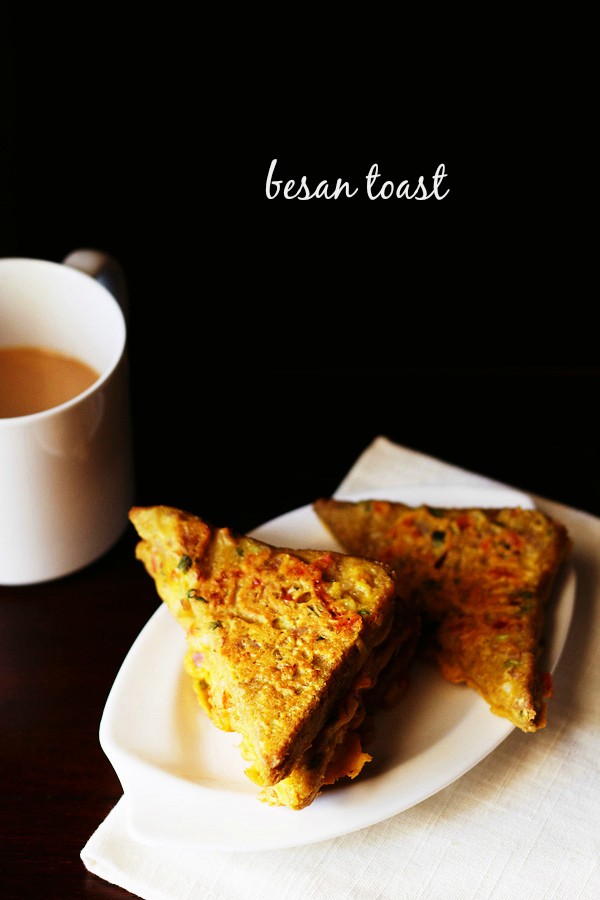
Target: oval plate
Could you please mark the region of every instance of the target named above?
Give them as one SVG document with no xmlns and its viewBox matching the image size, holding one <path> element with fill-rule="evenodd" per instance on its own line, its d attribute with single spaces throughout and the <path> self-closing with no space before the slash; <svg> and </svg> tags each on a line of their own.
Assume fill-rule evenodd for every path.
<svg viewBox="0 0 600 900">
<path fill-rule="evenodd" d="M 238 752 L 239 736 L 217 730 L 199 707 L 182 664 L 187 647 L 184 632 L 165 606 L 161 606 L 147 623 L 127 655 L 109 694 L 100 726 L 100 743 L 123 785 L 131 836 L 142 843 L 189 849 L 248 851 L 286 848 L 325 840 L 367 827 L 406 810 L 451 784 L 488 755 L 515 729 L 509 722 L 492 714 L 482 699 L 472 690 L 447 683 L 434 668 L 417 662 L 412 672 L 409 692 L 395 710 L 377 715 L 377 737 L 369 747 L 374 759 L 354 782 L 326 789 L 309 807 L 301 811 L 264 805 L 257 799 L 258 789 L 244 774 L 245 763 Z M 514 490 L 425 486 L 374 490 L 360 495 L 345 495 L 345 499 L 378 498 L 443 506 L 479 507 L 532 506 L 531 498 Z M 251 535 L 278 546 L 339 549 L 309 505 L 285 514 L 255 529 Z M 553 672 L 562 652 L 574 609 L 575 574 L 569 566 L 557 586 L 549 608 L 546 667 Z"/>
</svg>

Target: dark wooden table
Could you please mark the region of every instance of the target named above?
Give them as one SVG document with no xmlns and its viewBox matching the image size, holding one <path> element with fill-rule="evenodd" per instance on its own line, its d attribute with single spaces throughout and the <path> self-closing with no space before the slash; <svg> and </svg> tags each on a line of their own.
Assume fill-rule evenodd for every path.
<svg viewBox="0 0 600 900">
<path fill-rule="evenodd" d="M 134 537 L 128 532 L 110 554 L 84 571 L 52 583 L 18 588 L 0 587 L 0 685 L 2 699 L 0 845 L 0 892 L 5 899 L 54 898 L 61 900 L 84 897 L 121 898 L 131 895 L 89 874 L 78 856 L 83 846 L 122 794 L 121 786 L 97 739 L 102 709 L 115 676 L 135 636 L 153 612 L 158 601 L 133 553 Z"/>
</svg>

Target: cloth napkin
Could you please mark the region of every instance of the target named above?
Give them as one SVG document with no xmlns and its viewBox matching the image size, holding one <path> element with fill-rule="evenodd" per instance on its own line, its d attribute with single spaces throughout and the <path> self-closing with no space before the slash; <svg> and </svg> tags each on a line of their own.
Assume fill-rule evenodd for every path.
<svg viewBox="0 0 600 900">
<path fill-rule="evenodd" d="M 81 857 L 88 870 L 146 900 L 240 899 L 319 900 L 414 900 L 418 898 L 518 900 L 600 898 L 600 518 L 540 497 L 533 497 L 535 504 L 567 525 L 574 542 L 573 562 L 577 573 L 576 607 L 564 652 L 555 674 L 555 693 L 551 702 L 548 727 L 532 736 L 515 730 L 490 755 L 449 787 L 386 821 L 345 836 L 294 849 L 245 853 L 196 851 L 144 846 L 129 837 L 126 821 L 126 795 L 117 804 L 82 849 Z M 380 435 L 366 449 L 338 488 L 337 495 L 391 486 L 440 485 L 492 487 L 498 483 L 398 445 Z"/>
</svg>

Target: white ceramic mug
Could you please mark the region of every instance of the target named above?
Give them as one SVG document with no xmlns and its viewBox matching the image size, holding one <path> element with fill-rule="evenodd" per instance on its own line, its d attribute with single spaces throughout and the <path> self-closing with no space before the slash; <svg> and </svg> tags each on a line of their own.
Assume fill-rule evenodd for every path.
<svg viewBox="0 0 600 900">
<path fill-rule="evenodd" d="M 83 361 L 100 375 L 88 389 L 64 403 L 36 413 L 0 419 L 0 585 L 24 585 L 55 579 L 76 571 L 96 560 L 115 544 L 128 525 L 127 514 L 133 499 L 133 469 L 125 315 L 120 303 L 110 290 L 123 295 L 119 300 L 126 301 L 123 275 L 116 260 L 93 251 L 76 251 L 61 264 L 42 260 L 15 258 L 0 259 L 0 347 L 29 346 L 45 348 Z"/>
</svg>

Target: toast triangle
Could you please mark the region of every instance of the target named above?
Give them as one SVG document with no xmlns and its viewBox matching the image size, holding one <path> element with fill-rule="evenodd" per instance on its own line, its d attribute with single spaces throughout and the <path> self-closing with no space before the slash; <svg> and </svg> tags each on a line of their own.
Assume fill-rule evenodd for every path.
<svg viewBox="0 0 600 900">
<path fill-rule="evenodd" d="M 570 551 L 571 542 L 564 526 L 535 509 L 439 509 L 428 506 L 411 507 L 402 503 L 380 500 L 349 501 L 321 498 L 314 503 L 315 512 L 344 550 L 383 561 L 395 568 L 400 595 L 413 598 L 423 613 L 428 652 L 434 656 L 445 679 L 455 683 L 463 682 L 479 692 L 495 714 L 507 719 L 524 732 L 533 732 L 546 725 L 546 706 L 552 691 L 551 674 L 539 670 L 545 610 L 558 570 Z"/>
<path fill-rule="evenodd" d="M 349 693 L 357 700 L 361 678 L 367 671 L 369 685 L 400 643 L 392 626 L 398 615 L 395 578 L 384 564 L 328 551 L 281 549 L 224 528 L 216 528 L 193 514 L 166 506 L 134 507 L 129 516 L 140 537 L 135 553 L 153 579 L 159 595 L 185 630 L 188 648 L 185 664 L 200 702 L 217 727 L 242 734 L 242 754 L 251 764 L 246 774 L 264 788 L 266 801 L 301 808 L 313 800 L 326 779 L 335 744 L 342 741 L 341 725 L 355 716 L 357 703 L 347 706 Z M 369 757 L 358 746 L 354 759 L 359 768 Z M 276 787 L 291 777 L 292 783 L 278 794 Z"/>
</svg>

